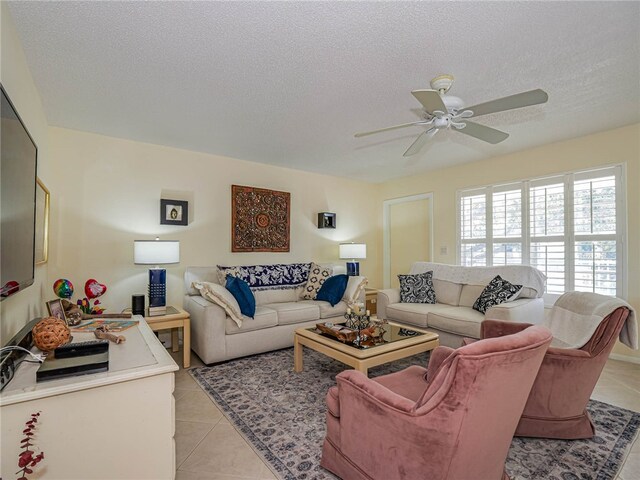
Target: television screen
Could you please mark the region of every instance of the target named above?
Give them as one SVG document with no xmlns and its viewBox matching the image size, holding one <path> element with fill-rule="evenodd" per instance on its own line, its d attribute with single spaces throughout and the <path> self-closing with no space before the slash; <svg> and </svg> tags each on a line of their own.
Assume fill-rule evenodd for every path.
<svg viewBox="0 0 640 480">
<path fill-rule="evenodd" d="M 4 89 L 0 86 L 2 92 L 1 105 L 0 152 L 0 301 L 32 284 L 34 280 L 35 254 L 34 246 L 35 241 L 36 188 L 37 148 L 9 99 Z"/>
</svg>

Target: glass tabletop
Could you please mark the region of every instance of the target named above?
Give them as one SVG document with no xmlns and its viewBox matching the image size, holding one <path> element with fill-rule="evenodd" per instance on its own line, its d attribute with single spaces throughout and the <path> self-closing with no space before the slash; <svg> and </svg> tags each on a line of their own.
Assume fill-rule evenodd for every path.
<svg viewBox="0 0 640 480">
<path fill-rule="evenodd" d="M 391 324 L 384 324 L 384 331 L 380 332 L 379 328 L 375 328 L 373 336 L 366 336 L 361 340 L 359 345 L 353 342 L 343 341 L 327 333 L 325 333 L 315 327 L 309 328 L 308 330 L 339 343 L 355 348 L 363 350 L 407 339 L 412 337 L 424 335 L 424 333 L 409 328 Z M 341 327 L 344 329 L 344 324 L 330 324 L 328 323 L 324 326 L 332 328 Z"/>
</svg>

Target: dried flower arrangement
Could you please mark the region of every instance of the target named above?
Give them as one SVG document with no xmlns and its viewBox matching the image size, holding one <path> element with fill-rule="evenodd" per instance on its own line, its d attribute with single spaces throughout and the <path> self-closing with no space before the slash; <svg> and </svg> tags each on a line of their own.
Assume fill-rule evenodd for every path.
<svg viewBox="0 0 640 480">
<path fill-rule="evenodd" d="M 32 467 L 34 467 L 44 459 L 44 452 L 40 452 L 34 456 L 35 451 L 31 448 L 35 446 L 32 442 L 38 419 L 40 412 L 31 414 L 31 419 L 26 422 L 23 432 L 25 436 L 21 441 L 21 447 L 23 450 L 19 455 L 18 462 L 18 466 L 22 469 L 15 473 L 21 476 L 16 480 L 28 480 L 27 475 L 33 473 Z"/>
</svg>

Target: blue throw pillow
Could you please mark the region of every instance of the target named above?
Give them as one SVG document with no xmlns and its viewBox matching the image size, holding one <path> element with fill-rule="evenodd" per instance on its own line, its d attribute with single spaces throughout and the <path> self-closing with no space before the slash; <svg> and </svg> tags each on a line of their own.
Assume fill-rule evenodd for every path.
<svg viewBox="0 0 640 480">
<path fill-rule="evenodd" d="M 323 284 L 318 292 L 316 299 L 329 302 L 333 306 L 340 302 L 346 289 L 348 281 L 348 276 L 344 274 L 339 274 L 328 278 Z"/>
<path fill-rule="evenodd" d="M 226 288 L 234 297 L 238 303 L 242 314 L 252 318 L 255 316 L 256 306 L 255 298 L 247 282 L 239 278 L 228 275 L 226 279 Z"/>
</svg>

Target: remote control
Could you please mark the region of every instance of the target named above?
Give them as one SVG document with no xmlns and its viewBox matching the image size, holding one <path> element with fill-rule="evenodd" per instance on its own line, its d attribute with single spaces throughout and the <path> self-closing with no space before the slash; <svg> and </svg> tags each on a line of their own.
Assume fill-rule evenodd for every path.
<svg viewBox="0 0 640 480">
<path fill-rule="evenodd" d="M 108 340 L 92 340 L 83 342 L 71 343 L 59 347 L 54 350 L 54 356 L 58 359 L 83 356 L 92 355 L 108 351 L 109 344 Z"/>
</svg>

